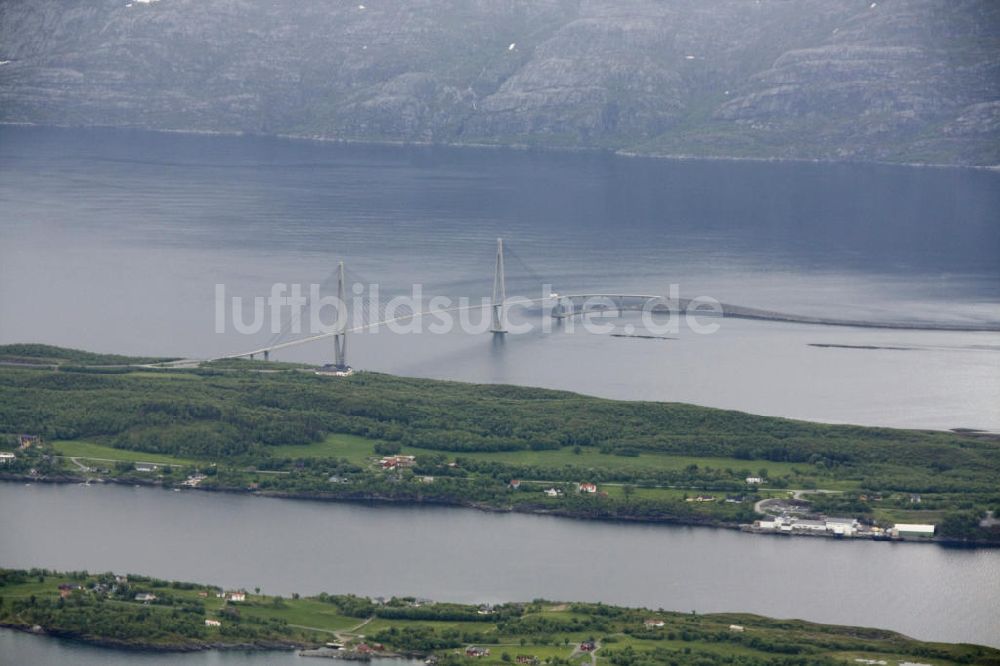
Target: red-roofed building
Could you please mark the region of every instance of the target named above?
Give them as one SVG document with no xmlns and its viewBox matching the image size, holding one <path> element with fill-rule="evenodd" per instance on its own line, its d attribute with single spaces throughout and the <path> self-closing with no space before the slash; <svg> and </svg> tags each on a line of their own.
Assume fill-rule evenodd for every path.
<svg viewBox="0 0 1000 666">
<path fill-rule="evenodd" d="M 415 466 L 415 457 L 410 455 L 394 455 L 382 458 L 380 464 L 382 468 L 388 470 L 400 468 L 407 468 Z"/>
</svg>

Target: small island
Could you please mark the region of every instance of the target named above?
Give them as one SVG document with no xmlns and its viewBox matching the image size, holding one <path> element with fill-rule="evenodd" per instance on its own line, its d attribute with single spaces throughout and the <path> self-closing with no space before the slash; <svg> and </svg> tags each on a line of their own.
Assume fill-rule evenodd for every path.
<svg viewBox="0 0 1000 666">
<path fill-rule="evenodd" d="M 585 519 L 644 521 L 722 527 L 775 535 L 1000 545 L 1000 438 L 990 433 L 923 431 L 812 423 L 681 404 L 609 400 L 552 390 L 419 379 L 364 372 L 342 377 L 319 375 L 309 366 L 261 361 L 171 362 L 167 359 L 122 357 L 39 345 L 0 345 L 0 479 L 35 482 L 118 483 L 336 501 L 426 503 L 557 515 Z"/>
<path fill-rule="evenodd" d="M 819 624 L 734 613 L 703 615 L 585 603 L 538 601 L 492 605 L 465 605 L 408 597 L 386 599 L 322 593 L 311 597 L 266 595 L 257 590 L 229 590 L 209 585 L 164 580 L 133 574 L 0 569 L 0 626 L 119 649 L 169 651 L 217 649 L 299 650 L 300 656 L 365 661 L 377 656 L 419 658 L 436 664 L 539 664 L 564 665 L 599 662 L 626 666 L 647 666 L 675 663 L 812 665 L 862 663 L 1000 664 L 1000 650 L 979 646 L 921 642 L 884 630 Z"/>
</svg>

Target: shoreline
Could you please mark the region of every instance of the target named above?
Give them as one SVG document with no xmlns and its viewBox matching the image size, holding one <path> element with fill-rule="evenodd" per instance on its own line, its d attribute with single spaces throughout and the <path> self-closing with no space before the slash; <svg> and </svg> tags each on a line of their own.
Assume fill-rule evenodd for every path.
<svg viewBox="0 0 1000 666">
<path fill-rule="evenodd" d="M 253 489 L 229 487 L 217 488 L 211 487 L 175 488 L 158 481 L 147 479 L 125 479 L 97 478 L 68 475 L 53 477 L 33 477 L 28 475 L 0 472 L 0 483 L 10 483 L 68 485 L 113 485 L 152 488 L 168 491 L 199 491 L 209 493 L 224 493 L 266 498 L 327 503 L 364 504 L 371 506 L 402 507 L 437 507 L 472 510 L 500 514 L 513 513 L 592 522 L 650 525 L 690 528 L 723 529 L 756 536 L 824 538 L 839 542 L 882 542 L 886 543 L 936 545 L 946 548 L 985 549 L 1000 548 L 1000 540 L 971 541 L 937 536 L 930 538 L 907 538 L 839 537 L 833 534 L 805 532 L 785 533 L 758 530 L 750 524 L 729 522 L 706 517 L 702 519 L 686 519 L 682 517 L 652 517 L 621 515 L 592 515 L 559 508 L 544 508 L 534 505 L 503 507 L 472 501 L 453 501 L 419 498 L 396 498 L 374 494 L 338 495 L 334 493 L 279 491 L 262 491 Z"/>
<path fill-rule="evenodd" d="M 273 134 L 253 133 L 237 130 L 203 130 L 187 128 L 155 128 L 121 125 L 69 125 L 15 121 L 0 121 L 0 126 L 15 127 L 50 128 L 72 130 L 116 130 L 149 132 L 153 133 L 273 139 L 361 146 L 374 146 L 505 150 L 521 152 L 535 151 L 558 154 L 570 154 L 579 153 L 623 158 L 685 162 L 707 161 L 712 162 L 747 162 L 844 165 L 862 165 L 952 170 L 950 169 L 1000 172 L 1000 164 L 983 165 L 916 162 L 896 162 L 881 160 L 858 160 L 798 157 L 755 157 L 728 155 L 703 155 L 680 153 L 641 152 L 624 148 L 604 148 L 593 146 L 558 146 L 542 144 L 433 141 L 339 137 L 314 134 L 277 133 Z"/>
<path fill-rule="evenodd" d="M 309 644 L 294 642 L 265 641 L 258 643 L 194 642 L 174 644 L 166 644 L 151 642 L 133 642 L 117 640 L 112 638 L 81 635 L 75 633 L 48 629 L 43 627 L 37 628 L 0 620 L 0 629 L 6 629 L 34 636 L 64 640 L 117 651 L 137 653 L 178 654 L 212 651 L 226 651 L 265 652 L 281 651 L 286 652 L 309 649 Z"/>
</svg>

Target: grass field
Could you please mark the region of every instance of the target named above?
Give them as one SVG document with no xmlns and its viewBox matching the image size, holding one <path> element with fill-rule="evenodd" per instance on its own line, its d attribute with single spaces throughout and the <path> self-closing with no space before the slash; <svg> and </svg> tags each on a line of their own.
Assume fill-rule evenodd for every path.
<svg viewBox="0 0 1000 666">
<path fill-rule="evenodd" d="M 798 472 L 813 473 L 809 465 L 761 460 L 664 455 L 653 453 L 644 453 L 635 457 L 627 457 L 604 454 L 594 447 L 583 447 L 578 455 L 569 447 L 556 450 L 533 451 L 473 452 L 449 453 L 404 446 L 401 453 L 409 455 L 430 455 L 442 453 L 452 458 L 456 457 L 501 463 L 551 468 L 569 465 L 581 468 L 635 470 L 649 469 L 664 470 L 682 470 L 690 465 L 747 471 L 755 476 L 762 467 L 776 475 Z M 350 435 L 335 434 L 329 436 L 322 442 L 306 445 L 274 447 L 274 454 L 289 457 L 317 458 L 322 457 L 344 458 L 359 464 L 377 455 L 374 451 L 376 440 Z"/>
<path fill-rule="evenodd" d="M 482 622 L 443 621 L 415 620 L 406 622 L 406 626 L 417 627 L 432 627 L 438 630 L 456 630 L 466 632 L 474 632 L 497 635 L 496 627 L 493 623 Z M 362 631 L 368 634 L 374 634 L 382 630 L 395 626 L 399 626 L 400 620 L 374 619 L 363 627 Z"/>
<path fill-rule="evenodd" d="M 627 457 L 603 454 L 597 448 L 583 447 L 578 455 L 569 447 L 556 450 L 530 451 L 483 452 L 463 453 L 462 457 L 479 460 L 550 468 L 567 466 L 600 469 L 611 468 L 625 470 L 682 470 L 691 465 L 724 469 L 745 470 L 751 475 L 756 475 L 760 469 L 766 468 L 770 474 L 789 474 L 794 470 L 811 471 L 807 465 L 756 460 L 742 460 L 734 458 L 720 458 L 666 455 L 653 453 L 644 453 L 634 457 Z"/>
<path fill-rule="evenodd" d="M 362 620 L 341 615 L 335 606 L 313 599 L 302 599 L 284 602 L 283 606 L 277 606 L 266 601 L 262 602 L 253 602 L 259 595 L 250 595 L 251 603 L 239 605 L 241 614 L 248 617 L 282 619 L 290 624 L 319 629 L 326 631 L 339 631 L 349 629 L 359 624 Z"/>
<path fill-rule="evenodd" d="M 818 482 L 822 481 L 823 487 L 833 489 L 852 486 L 852 482 L 822 477 L 807 465 L 756 460 L 666 455 L 646 452 L 634 458 L 602 454 L 596 448 L 584 447 L 578 455 L 569 447 L 558 450 L 497 452 L 493 453 L 473 452 L 445 455 L 476 460 L 553 469 L 567 466 L 597 470 L 682 470 L 693 464 L 703 468 L 743 470 L 755 475 L 762 468 L 772 475 L 801 474 Z M 305 445 L 292 445 L 273 447 L 274 455 L 291 458 L 342 458 L 363 466 L 378 457 L 373 448 L 378 441 L 352 435 L 334 434 L 328 436 L 321 442 Z M 182 466 L 204 464 L 208 462 L 162 454 L 146 453 L 120 449 L 92 442 L 71 440 L 58 440 L 53 443 L 60 455 L 85 459 L 151 463 Z M 662 497 L 667 489 L 638 489 L 637 496 Z M 401 452 L 408 455 L 431 455 L 437 452 L 405 446 Z M 606 489 L 611 493 L 620 494 L 613 483 Z M 684 495 L 682 490 L 668 495 Z"/>
<path fill-rule="evenodd" d="M 946 512 L 942 510 L 916 510 L 889 508 L 884 508 L 878 507 L 873 512 L 874 516 L 878 519 L 890 522 L 907 523 L 939 523 L 943 518 Z"/>
<path fill-rule="evenodd" d="M 680 469 L 692 464 L 707 467 L 732 466 L 736 469 L 758 470 L 755 463 L 765 466 L 765 461 L 752 461 L 663 455 L 646 453 L 634 458 L 625 458 L 601 454 L 595 449 L 586 448 L 578 455 L 569 450 L 534 452 L 474 453 L 461 455 L 470 458 L 508 463 L 525 464 L 551 468 L 571 465 L 588 469 L 634 469 L 638 467 L 650 467 L 660 469 Z M 345 458 L 357 464 L 365 465 L 378 455 L 372 450 L 377 441 L 350 435 L 330 435 L 322 442 L 309 445 L 276 447 L 275 453 L 286 457 L 321 458 Z M 122 450 L 92 442 L 62 440 L 53 443 L 60 455 L 91 461 L 109 460 L 185 466 L 203 464 L 207 462 L 167 455 Z M 633 487 L 632 496 L 641 499 L 675 500 L 694 495 L 696 491 L 680 488 L 651 488 Z M 623 498 L 625 494 L 625 483 L 602 483 L 600 489 L 613 498 Z M 766 463 L 768 469 L 776 472 L 795 468 L 792 464 Z M 419 455 L 431 453 L 425 450 L 406 448 L 403 453 Z M 525 485 L 548 486 L 545 482 L 524 481 Z M 706 493 L 722 499 L 726 493 Z M 710 510 L 709 505 L 697 505 L 697 509 Z M 785 496 L 787 491 L 774 491 L 777 496 Z"/>
<path fill-rule="evenodd" d="M 488 452 L 463 452 L 459 453 L 441 452 L 411 447 L 402 447 L 401 454 L 424 456 L 444 453 L 450 460 L 458 457 L 480 461 L 552 469 L 570 466 L 583 469 L 635 471 L 648 470 L 676 471 L 695 465 L 701 468 L 744 470 L 750 475 L 756 475 L 763 468 L 772 476 L 799 475 L 830 489 L 842 489 L 855 487 L 853 482 L 820 473 L 808 464 L 802 464 L 730 458 L 679 456 L 644 452 L 634 458 L 605 454 L 593 447 L 582 447 L 579 454 L 569 447 L 556 450 Z M 327 436 L 322 442 L 305 445 L 281 446 L 273 449 L 275 455 L 293 458 L 343 458 L 362 466 L 378 455 L 373 448 L 378 441 L 351 435 L 335 434 Z"/>
<path fill-rule="evenodd" d="M 358 464 L 363 464 L 369 458 L 375 455 L 373 448 L 377 441 L 357 436 L 344 434 L 330 434 L 323 441 L 305 445 L 283 445 L 272 448 L 274 455 L 291 458 L 343 458 Z"/>
<path fill-rule="evenodd" d="M 164 454 L 140 452 L 115 448 L 91 442 L 75 440 L 57 440 L 52 443 L 59 455 L 70 457 L 93 460 L 106 460 L 130 462 L 144 462 L 165 465 L 177 465 L 182 466 L 204 464 L 205 461 L 197 461 Z"/>
</svg>

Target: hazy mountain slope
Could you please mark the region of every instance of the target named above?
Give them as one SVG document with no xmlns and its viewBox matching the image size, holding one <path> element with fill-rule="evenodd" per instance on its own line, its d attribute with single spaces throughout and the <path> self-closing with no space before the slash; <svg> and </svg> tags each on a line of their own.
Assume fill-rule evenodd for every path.
<svg viewBox="0 0 1000 666">
<path fill-rule="evenodd" d="M 982 164 L 1000 164 L 1000 3 L 989 0 L 641 0 L 219 0 L 4 0 L 0 5 L 0 67 L 0 121 L 297 134 L 359 139 L 595 146 L 674 154 L 875 159 Z"/>
</svg>

